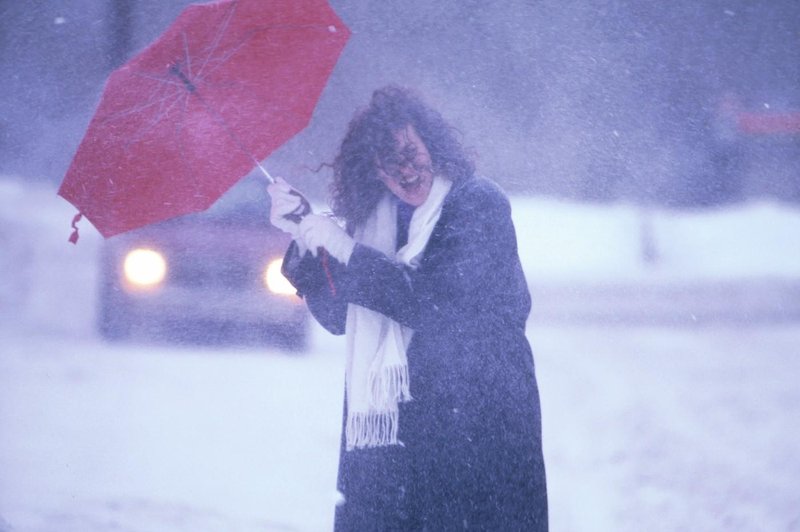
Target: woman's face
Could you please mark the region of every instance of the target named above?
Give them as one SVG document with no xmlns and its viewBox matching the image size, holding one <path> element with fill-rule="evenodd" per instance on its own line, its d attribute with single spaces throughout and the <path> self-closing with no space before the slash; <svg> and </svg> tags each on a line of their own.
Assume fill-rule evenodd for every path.
<svg viewBox="0 0 800 532">
<path fill-rule="evenodd" d="M 433 179 L 433 173 L 430 155 L 425 145 L 413 126 L 409 124 L 404 128 L 394 133 L 395 143 L 395 151 L 389 156 L 377 162 L 378 177 L 391 192 L 402 201 L 416 207 L 422 204 L 428 197 Z"/>
</svg>

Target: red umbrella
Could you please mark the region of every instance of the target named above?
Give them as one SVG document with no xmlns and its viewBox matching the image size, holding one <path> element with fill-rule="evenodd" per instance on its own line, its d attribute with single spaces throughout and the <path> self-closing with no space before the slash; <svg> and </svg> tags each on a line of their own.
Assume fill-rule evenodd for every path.
<svg viewBox="0 0 800 532">
<path fill-rule="evenodd" d="M 259 162 L 307 125 L 317 102 L 350 33 L 325 0 L 225 0 L 188 6 L 155 42 L 112 74 L 107 81 L 99 106 L 57 193 L 80 209 L 72 225 L 84 214 L 105 238 L 179 215 L 204 210 L 257 165 L 268 179 L 272 179 Z M 70 240 L 77 241 L 77 228 Z"/>
</svg>

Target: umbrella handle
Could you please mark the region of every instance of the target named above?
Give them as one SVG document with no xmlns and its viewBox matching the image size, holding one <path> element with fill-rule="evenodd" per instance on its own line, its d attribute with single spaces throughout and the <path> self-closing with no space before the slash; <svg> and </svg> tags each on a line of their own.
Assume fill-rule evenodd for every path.
<svg viewBox="0 0 800 532">
<path fill-rule="evenodd" d="M 295 190 L 293 189 L 289 191 L 290 194 L 295 195 L 299 197 L 301 202 L 299 206 L 292 212 L 283 216 L 285 218 L 295 223 L 299 224 L 302 219 L 308 214 L 311 213 L 311 208 L 310 204 L 306 198 Z"/>
<path fill-rule="evenodd" d="M 307 199 L 301 194 L 292 188 L 288 193 L 299 197 L 301 202 L 299 206 L 292 212 L 283 216 L 285 218 L 295 223 L 299 224 L 305 216 L 311 212 L 311 206 Z M 318 248 L 318 252 L 332 296 L 336 298 L 337 292 L 336 287 L 330 270 L 329 261 L 329 253 L 323 248 Z"/>
</svg>

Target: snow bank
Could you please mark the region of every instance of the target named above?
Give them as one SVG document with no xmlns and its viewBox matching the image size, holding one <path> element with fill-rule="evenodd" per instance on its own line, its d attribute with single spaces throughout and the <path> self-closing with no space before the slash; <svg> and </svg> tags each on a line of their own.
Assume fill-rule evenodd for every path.
<svg viewBox="0 0 800 532">
<path fill-rule="evenodd" d="M 610 282 L 627 280 L 656 282 L 666 280 L 709 281 L 766 278 L 800 278 L 800 207 L 770 202 L 756 202 L 724 208 L 693 211 L 649 210 L 630 205 L 585 205 L 538 198 L 512 198 L 512 207 L 522 260 L 527 275 L 532 282 L 569 280 L 599 282 Z"/>
</svg>

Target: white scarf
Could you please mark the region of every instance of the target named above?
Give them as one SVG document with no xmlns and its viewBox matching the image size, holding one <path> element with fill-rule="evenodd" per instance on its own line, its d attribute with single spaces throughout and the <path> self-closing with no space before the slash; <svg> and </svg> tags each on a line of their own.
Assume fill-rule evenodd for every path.
<svg viewBox="0 0 800 532">
<path fill-rule="evenodd" d="M 406 353 L 413 331 L 379 313 L 354 304 L 348 304 L 346 325 L 347 339 L 347 355 L 345 379 L 347 398 L 347 418 L 345 432 L 347 450 L 398 444 L 398 403 L 411 400 Z M 392 194 L 387 192 L 365 223 L 355 231 L 355 239 L 414 269 L 418 268 L 420 257 L 440 216 L 443 202 L 452 185 L 448 179 L 434 177 L 430 192 L 424 203 L 416 208 L 411 218 L 407 244 L 395 252 L 397 227 L 397 203 Z"/>
</svg>

